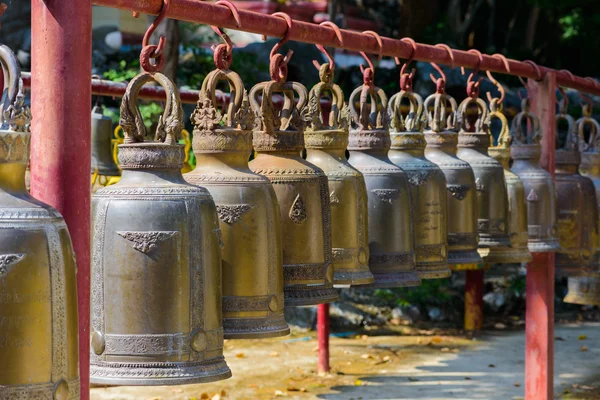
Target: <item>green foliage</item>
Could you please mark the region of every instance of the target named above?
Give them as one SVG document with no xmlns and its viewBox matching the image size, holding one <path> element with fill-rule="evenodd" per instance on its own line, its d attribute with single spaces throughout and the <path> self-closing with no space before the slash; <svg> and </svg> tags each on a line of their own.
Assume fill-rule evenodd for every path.
<svg viewBox="0 0 600 400">
<path fill-rule="evenodd" d="M 409 288 L 379 289 L 375 291 L 375 296 L 391 304 L 398 306 L 414 305 L 420 307 L 435 305 L 442 305 L 447 304 L 453 299 L 453 293 L 449 286 L 449 279 L 435 279 L 431 280 L 423 280 L 421 286 Z"/>
<path fill-rule="evenodd" d="M 580 33 L 582 22 L 581 9 L 577 8 L 578 9 L 571 10 L 568 14 L 563 16 L 564 17 L 559 18 L 559 22 L 562 29 L 562 39 L 568 40 L 577 37 Z"/>
</svg>

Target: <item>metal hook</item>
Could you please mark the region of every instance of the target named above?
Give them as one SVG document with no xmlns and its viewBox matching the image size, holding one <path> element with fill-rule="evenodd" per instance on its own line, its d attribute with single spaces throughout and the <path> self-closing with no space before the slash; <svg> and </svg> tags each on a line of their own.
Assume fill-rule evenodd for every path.
<svg viewBox="0 0 600 400">
<path fill-rule="evenodd" d="M 436 71 L 440 74 L 440 78 L 436 79 L 431 72 L 429 76 L 432 81 L 436 86 L 436 93 L 442 94 L 445 93 L 446 76 L 442 69 L 441 69 L 437 63 L 432 62 L 430 63 Z M 444 44 L 438 44 L 434 47 L 439 47 L 445 49 L 450 57 L 451 63 L 451 68 L 454 68 L 454 55 L 450 47 Z"/>
<path fill-rule="evenodd" d="M 369 86 L 373 86 L 374 82 L 374 74 L 375 70 L 372 62 L 365 52 L 361 51 L 360 53 L 367 62 L 369 67 L 365 69 L 361 63 L 360 68 L 363 75 L 363 84 Z M 383 56 L 383 43 L 381 38 L 376 32 L 370 31 L 363 31 L 362 33 L 373 37 L 376 39 L 379 46 L 379 52 L 378 59 L 381 60 Z"/>
<path fill-rule="evenodd" d="M 558 92 L 562 95 L 562 99 L 557 99 L 558 109 L 558 114 L 566 114 L 569 102 L 568 97 L 565 92 L 563 88 L 559 86 L 557 86 Z"/>
<path fill-rule="evenodd" d="M 503 86 L 494 78 L 489 70 L 487 69 L 486 74 L 488 78 L 496 87 L 500 93 L 500 97 L 496 100 L 496 104 L 500 104 L 501 105 L 505 97 L 505 90 Z M 504 55 L 497 53 L 491 56 L 502 60 L 505 67 L 507 73 L 510 73 L 510 65 L 508 61 Z M 489 103 L 492 103 L 493 99 L 489 91 L 486 95 Z"/>
<path fill-rule="evenodd" d="M 270 53 L 270 75 L 273 80 L 279 82 L 285 81 L 287 78 L 287 73 L 288 69 L 287 65 L 293 53 L 290 49 L 285 56 L 277 52 L 284 44 L 288 42 L 293 28 L 293 21 L 288 14 L 281 12 L 277 12 L 271 15 L 282 18 L 286 21 L 288 26 L 284 36 L 275 44 Z"/>
<path fill-rule="evenodd" d="M 480 71 L 481 65 L 483 61 L 483 56 L 480 51 L 475 49 L 471 49 L 467 52 L 475 54 L 478 56 L 478 63 L 474 70 L 471 72 L 467 80 L 467 96 L 468 96 L 474 99 L 479 96 L 479 88 L 482 78 L 480 78 L 476 81 L 473 81 L 474 76 Z M 464 76 L 465 72 L 464 67 L 461 67 L 461 72 Z"/>
<path fill-rule="evenodd" d="M 332 57 L 324 46 L 320 44 L 316 44 L 316 46 L 326 57 L 328 61 L 329 65 L 329 70 L 332 75 L 335 67 L 335 61 L 333 57 Z M 343 45 L 343 38 L 340 30 L 337 25 L 330 21 L 324 21 L 319 25 L 324 26 L 331 28 L 342 45 Z M 313 60 L 313 64 L 319 71 L 321 67 L 317 60 Z"/>
<path fill-rule="evenodd" d="M 163 0 L 163 5 L 158 16 L 148 28 L 142 40 L 142 50 L 140 54 L 140 65 L 144 71 L 151 73 L 160 71 L 164 65 L 165 60 L 163 53 L 164 47 L 166 43 L 166 38 L 162 35 L 160 36 L 158 45 L 149 45 L 149 40 L 156 29 L 165 18 L 169 7 L 169 0 Z M 155 59 L 154 65 L 149 59 Z"/>
<path fill-rule="evenodd" d="M 401 68 L 400 73 L 400 88 L 405 91 L 412 92 L 413 88 L 413 82 L 415 71 L 414 67 L 409 74 L 405 72 L 407 67 L 414 61 L 416 50 L 417 52 L 417 44 L 412 38 L 406 37 L 400 40 L 408 42 L 412 45 L 412 50 L 411 54 L 408 59 Z M 400 61 L 398 57 L 394 57 L 395 61 L 397 65 L 400 65 Z"/>
<path fill-rule="evenodd" d="M 229 36 L 218 27 L 216 26 L 211 26 L 214 32 L 224 40 L 225 44 L 214 45 L 211 47 L 214 52 L 214 62 L 217 68 L 222 70 L 227 69 L 231 66 L 232 60 L 232 54 L 233 44 Z M 214 4 L 226 6 L 230 11 L 234 18 L 237 28 L 241 28 L 241 23 L 239 13 L 236 7 L 228 0 L 219 0 Z"/>
<path fill-rule="evenodd" d="M 535 80 L 537 81 L 541 81 L 544 77 L 538 65 L 534 62 L 530 60 L 524 60 L 523 63 L 525 63 L 533 67 L 536 73 L 536 77 Z M 527 84 L 521 76 L 518 77 L 523 86 L 527 89 Z"/>
</svg>

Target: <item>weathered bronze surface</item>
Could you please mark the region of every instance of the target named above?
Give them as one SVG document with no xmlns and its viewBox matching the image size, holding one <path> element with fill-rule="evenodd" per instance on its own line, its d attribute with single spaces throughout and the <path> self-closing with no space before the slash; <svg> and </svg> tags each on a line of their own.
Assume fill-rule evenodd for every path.
<svg viewBox="0 0 600 400">
<path fill-rule="evenodd" d="M 593 305 L 600 306 L 600 274 L 596 271 L 587 271 L 585 274 L 577 276 L 572 276 L 568 278 L 568 292 L 563 301 L 569 303 L 585 305 Z"/>
<path fill-rule="evenodd" d="M 370 287 L 390 287 L 415 286 L 421 283 L 415 264 L 412 213 L 407 175 L 389 160 L 387 153 L 390 147 L 388 103 L 385 93 L 379 88 L 363 84 L 352 92 L 349 101 L 353 121 L 350 129 L 348 149 L 350 153 L 349 163 L 364 175 L 368 199 L 368 229 L 370 253 L 369 266 L 376 280 Z M 354 103 L 359 96 L 359 109 Z"/>
<path fill-rule="evenodd" d="M 522 111 L 513 118 L 511 133 L 512 138 L 511 153 L 513 160 L 511 171 L 519 177 L 524 185 L 527 205 L 528 233 L 528 246 L 530 252 L 554 252 L 560 249 L 560 245 L 557 235 L 556 219 L 557 215 L 555 186 L 551 175 L 539 165 L 541 150 L 540 141 L 541 137 L 540 126 L 538 118 L 530 112 L 529 99 L 524 99 L 522 105 Z M 522 130 L 528 118 L 532 128 L 526 133 Z"/>
<path fill-rule="evenodd" d="M 92 110 L 91 117 L 91 135 L 92 157 L 91 172 L 104 176 L 120 176 L 121 172 L 119 168 L 115 163 L 113 159 L 112 139 L 113 135 L 112 119 L 103 115 L 103 106 L 96 104 Z"/>
<path fill-rule="evenodd" d="M 437 93 L 429 96 L 425 101 L 424 107 L 426 111 L 428 127 L 424 134 L 427 144 L 425 151 L 425 157 L 440 167 L 446 178 L 447 199 L 448 231 L 448 261 L 452 269 L 483 269 L 483 262 L 477 251 L 478 242 L 477 205 L 475 178 L 471 165 L 456 157 L 458 140 L 458 134 L 455 129 L 457 104 L 454 99 L 448 95 Z"/>
<path fill-rule="evenodd" d="M 284 297 L 280 215 L 275 193 L 269 180 L 263 176 L 253 173 L 248 166 L 248 159 L 252 149 L 252 130 L 256 120 L 239 74 L 229 70 L 216 70 L 209 73 L 204 80 L 196 109 L 191 118 L 194 125 L 193 145 L 197 168 L 183 176 L 190 183 L 200 185 L 209 190 L 216 204 L 223 236 L 222 265 L 223 293 L 223 322 L 225 338 L 262 338 L 289 335 L 289 328 L 283 316 Z M 216 89 L 218 82 L 224 80 L 229 84 L 231 101 L 224 116 L 217 110 Z"/>
<path fill-rule="evenodd" d="M 460 105 L 458 111 L 458 117 L 460 121 L 460 131 L 458 137 L 458 147 L 457 156 L 464 161 L 468 162 L 472 169 L 475 177 L 475 188 L 477 195 L 478 225 L 479 240 L 478 247 L 482 249 L 497 248 L 502 248 L 510 246 L 510 239 L 508 233 L 508 201 L 506 184 L 504 178 L 504 169 L 498 161 L 488 155 L 488 150 L 490 143 L 488 107 L 482 99 L 468 97 Z M 477 110 L 472 117 L 467 117 L 467 111 L 470 107 Z"/>
<path fill-rule="evenodd" d="M 306 160 L 322 169 L 328 177 L 331 210 L 332 250 L 332 263 L 334 270 L 334 284 L 349 285 L 358 285 L 374 283 L 374 278 L 369 269 L 368 262 L 369 258 L 367 193 L 363 175 L 346 161 L 345 153 L 348 142 L 349 109 L 344 100 L 344 95 L 340 87 L 332 82 L 333 77 L 328 64 L 322 64 L 320 71 L 321 81 L 310 90 L 307 114 L 308 120 L 305 132 Z M 325 123 L 320 104 L 320 98 L 325 91 L 331 92 L 332 105 L 329 117 L 329 123 Z"/>
<path fill-rule="evenodd" d="M 583 135 L 579 135 L 576 129 L 574 120 L 561 106 L 561 112 L 556 115 L 557 122 L 562 120 L 567 122 L 568 129 L 564 145 L 556 151 L 556 181 L 558 216 L 558 232 L 561 248 L 556 254 L 556 259 L 555 263 L 557 276 L 573 276 L 583 274 L 586 268 L 590 268 L 598 247 L 598 216 L 596 195 L 594 185 L 591 179 L 579 174 L 578 169 L 581 160 L 580 152 L 585 150 Z"/>
<path fill-rule="evenodd" d="M 25 187 L 25 173 L 29 157 L 31 113 L 24 100 L 20 70 L 16 57 L 8 47 L 0 44 L 0 59 L 5 85 L 0 103 L 0 367 L 0 399 L 36 400 L 41 399 L 72 400 L 79 399 L 78 328 L 76 277 L 76 266 L 69 233 L 62 217 L 55 209 L 31 197 Z"/>
<path fill-rule="evenodd" d="M 338 299 L 337 291 L 333 287 L 333 268 L 331 264 L 331 230 L 329 196 L 327 177 L 321 169 L 301 158 L 300 153 L 304 146 L 304 134 L 305 122 L 300 114 L 307 102 L 307 89 L 297 82 L 280 82 L 270 81 L 257 84 L 250 91 L 250 103 L 261 122 L 255 127 L 253 141 L 256 157 L 249 164 L 252 171 L 267 177 L 273 185 L 279 205 L 282 231 L 285 306 L 304 306 L 332 302 Z M 281 93 L 284 97 L 283 109 L 277 110 L 273 103 L 273 93 Z M 294 93 L 298 93 L 299 99 L 294 107 Z M 258 98 L 262 94 L 262 101 Z"/>
<path fill-rule="evenodd" d="M 423 100 L 417 93 L 402 91 L 391 97 L 389 106 L 391 117 L 391 147 L 388 155 L 391 161 L 405 172 L 408 178 L 413 216 L 416 265 L 419 276 L 423 279 L 445 278 L 452 275 L 448 265 L 446 180 L 444 174 L 438 166 L 425 158 L 424 151 L 426 144 L 422 126 Z M 403 99 L 408 99 L 410 107 L 409 114 L 404 118 L 400 109 Z"/>
<path fill-rule="evenodd" d="M 494 248 L 490 248 L 488 254 L 484 256 L 484 262 L 492 264 L 517 263 L 529 262 L 533 259 L 528 249 L 527 213 L 524 187 L 519 177 L 509 170 L 510 156 L 510 133 L 507 120 L 505 116 L 493 101 L 490 104 L 490 118 L 497 118 L 501 123 L 501 128 L 496 146 L 489 147 L 488 152 L 490 156 L 494 158 L 502 165 L 507 189 L 509 218 L 508 219 L 508 229 L 511 245 L 508 247 Z"/>
<path fill-rule="evenodd" d="M 91 383 L 114 385 L 167 385 L 214 381 L 230 377 L 231 373 L 223 357 L 223 343 L 220 246 L 222 241 L 215 204 L 208 191 L 204 188 L 187 184 L 181 174 L 184 146 L 177 143 L 182 124 L 182 111 L 178 91 L 174 83 L 160 73 L 141 73 L 130 82 L 121 105 L 121 125 L 125 133 L 124 144 L 119 145 L 119 160 L 123 173 L 119 183 L 96 191 L 92 203 L 92 240 L 91 337 Z M 167 94 L 165 109 L 157 129 L 155 141 L 144 141 L 145 126 L 137 106 L 137 92 L 147 81 L 156 81 L 164 87 Z"/>
</svg>

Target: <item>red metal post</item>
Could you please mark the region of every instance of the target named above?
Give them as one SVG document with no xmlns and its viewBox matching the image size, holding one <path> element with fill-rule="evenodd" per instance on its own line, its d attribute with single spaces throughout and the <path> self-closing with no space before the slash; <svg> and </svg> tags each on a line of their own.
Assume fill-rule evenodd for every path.
<svg viewBox="0 0 600 400">
<path fill-rule="evenodd" d="M 330 304 L 319 304 L 317 311 L 318 350 L 318 373 L 329 373 L 330 369 L 329 356 L 329 346 L 330 324 L 329 318 Z"/>
<path fill-rule="evenodd" d="M 92 19 L 91 0 L 32 0 L 32 111 L 33 117 L 31 155 L 31 189 L 32 195 L 56 208 L 64 217 L 69 228 L 77 260 L 78 271 L 77 278 L 79 322 L 79 359 L 81 386 L 81 399 L 89 400 L 89 311 L 90 245 L 90 196 L 91 74 L 91 35 Z"/>
<path fill-rule="evenodd" d="M 466 270 L 465 295 L 465 308 L 464 327 L 466 331 L 478 331 L 482 329 L 483 323 L 483 300 L 484 278 L 484 271 L 482 270 Z"/>
<path fill-rule="evenodd" d="M 553 400 L 554 344 L 554 253 L 534 253 L 532 262 L 527 265 L 526 292 L 526 319 L 525 396 L 526 400 Z M 543 135 L 541 166 L 554 175 L 555 169 L 555 143 L 556 127 L 555 118 L 556 96 L 556 75 L 549 72 L 541 82 L 529 82 L 528 89 L 529 96 L 532 102 L 532 108 L 540 119 Z"/>
</svg>

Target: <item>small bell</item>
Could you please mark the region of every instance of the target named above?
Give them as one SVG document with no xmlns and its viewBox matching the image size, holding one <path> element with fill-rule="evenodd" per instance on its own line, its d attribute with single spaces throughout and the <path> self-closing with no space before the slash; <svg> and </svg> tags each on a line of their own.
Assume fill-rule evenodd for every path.
<svg viewBox="0 0 600 400">
<path fill-rule="evenodd" d="M 391 162 L 387 154 L 390 147 L 388 103 L 387 97 L 382 89 L 366 83 L 354 90 L 350 96 L 349 102 L 352 118 L 349 139 L 350 164 L 364 175 L 368 199 L 368 230 L 370 251 L 369 266 L 376 281 L 370 287 L 399 287 L 420 285 L 421 281 L 415 267 L 412 210 L 407 176 L 402 170 Z M 359 96 L 359 108 L 354 104 Z M 370 97 L 371 105 L 366 101 Z"/>
<path fill-rule="evenodd" d="M 0 399 L 80 399 L 80 390 L 78 356 L 78 321 L 75 260 L 68 229 L 61 215 L 53 208 L 30 196 L 25 187 L 25 173 L 29 158 L 31 112 L 25 102 L 19 65 L 14 53 L 5 45 L 0 45 L 0 60 L 4 82 L 0 104 L 0 358 Z"/>
<path fill-rule="evenodd" d="M 508 218 L 508 231 L 511 243 L 509 247 L 495 248 L 490 248 L 488 253 L 484 258 L 484 262 L 494 264 L 507 264 L 529 262 L 533 259 L 528 249 L 527 214 L 524 186 L 519 177 L 509 170 L 510 154 L 510 144 L 511 140 L 508 125 L 508 121 L 494 100 L 498 99 L 492 99 L 490 103 L 490 118 L 497 118 L 501 123 L 501 128 L 498 139 L 498 145 L 487 148 L 489 155 L 495 159 L 502 165 L 507 189 L 509 215 Z"/>
<path fill-rule="evenodd" d="M 178 91 L 174 83 L 163 74 L 144 72 L 130 81 L 121 104 L 121 125 L 124 131 L 124 144 L 119 145 L 119 160 L 123 173 L 118 183 L 98 190 L 92 197 L 92 233 L 91 338 L 91 383 L 110 385 L 168 385 L 208 382 L 231 377 L 231 372 L 223 357 L 223 341 L 220 245 L 222 241 L 215 204 L 206 188 L 187 184 L 181 174 L 184 157 L 184 146 L 178 143 L 183 114 Z M 162 85 L 167 93 L 165 110 L 157 127 L 155 141 L 145 141 L 145 127 L 137 105 L 138 91 L 150 80 Z"/>
<path fill-rule="evenodd" d="M 198 104 L 191 118 L 195 127 L 193 147 L 197 162 L 197 168 L 183 176 L 187 182 L 204 187 L 209 190 L 216 204 L 223 238 L 222 261 L 224 334 L 226 339 L 275 337 L 289 334 L 289 328 L 283 316 L 284 303 L 282 253 L 279 209 L 273 187 L 268 179 L 249 170 L 248 161 L 252 148 L 252 132 L 255 120 L 243 83 L 237 73 L 227 69 L 218 69 L 208 74 L 203 83 Z M 232 100 L 224 117 L 217 109 L 216 88 L 220 81 L 226 81 L 229 85 Z"/>
<path fill-rule="evenodd" d="M 92 150 L 91 161 L 91 170 L 92 174 L 96 173 L 103 176 L 120 176 L 121 172 L 119 168 L 115 163 L 113 159 L 112 139 L 113 133 L 113 129 L 112 120 L 108 117 L 103 115 L 103 107 L 97 103 L 92 110 L 91 117 L 91 146 Z"/>
<path fill-rule="evenodd" d="M 448 278 L 451 274 L 448 264 L 446 180 L 444 174 L 438 166 L 425 158 L 424 153 L 426 143 L 422 128 L 423 99 L 417 94 L 410 91 L 401 91 L 390 98 L 391 130 L 390 128 L 391 144 L 389 155 L 390 160 L 407 174 L 414 219 L 416 269 L 422 279 Z M 410 111 L 406 118 L 402 115 L 400 107 L 403 99 L 408 99 L 410 106 Z"/>
<path fill-rule="evenodd" d="M 488 108 L 483 99 L 467 97 L 459 106 L 458 115 L 460 119 L 461 129 L 458 136 L 458 147 L 457 156 L 472 167 L 475 178 L 475 188 L 477 195 L 478 225 L 479 241 L 478 247 L 483 250 L 482 254 L 487 254 L 490 248 L 504 248 L 510 246 L 510 239 L 508 235 L 508 199 L 503 167 L 499 162 L 488 155 L 488 150 L 490 143 Z M 477 118 L 472 118 L 466 114 L 468 109 L 475 109 Z"/>
<path fill-rule="evenodd" d="M 426 111 L 428 127 L 424 134 L 427 144 L 425 150 L 425 158 L 439 166 L 446 178 L 447 199 L 448 261 L 452 269 L 456 270 L 483 269 L 483 262 L 477 250 L 479 240 L 477 218 L 477 203 L 475 177 L 470 165 L 457 157 L 458 134 L 454 129 L 457 105 L 454 99 L 444 93 L 436 93 L 429 96 L 424 103 L 424 110 Z M 431 111 L 430 105 L 434 107 Z"/>
<path fill-rule="evenodd" d="M 285 306 L 305 306 L 332 302 L 338 299 L 337 291 L 332 286 L 334 274 L 331 262 L 331 228 L 328 181 L 326 176 L 321 169 L 301 158 L 300 153 L 304 147 L 303 135 L 305 123 L 300 114 L 307 102 L 307 89 L 299 83 L 270 81 L 257 84 L 250 91 L 250 102 L 260 121 L 253 134 L 253 141 L 256 157 L 249 164 L 252 171 L 268 178 L 273 185 L 280 209 L 282 232 Z M 277 110 L 272 102 L 274 93 L 281 93 L 284 98 L 282 110 Z M 294 92 L 300 97 L 294 107 Z M 262 94 L 262 102 L 258 99 Z"/>
<path fill-rule="evenodd" d="M 322 169 L 328 178 L 331 209 L 332 251 L 332 263 L 334 271 L 334 284 L 345 285 L 358 285 L 374 283 L 374 278 L 368 267 L 369 254 L 366 187 L 363 175 L 349 164 L 344 155 L 348 144 L 349 107 L 344 104 L 344 96 L 340 87 L 332 82 L 333 73 L 326 62 L 320 68 L 321 81 L 310 90 L 307 114 L 309 120 L 305 132 L 306 160 Z M 332 104 L 329 116 L 329 124 L 324 124 L 320 103 L 320 99 L 324 91 L 330 91 L 332 98 Z"/>
<path fill-rule="evenodd" d="M 513 160 L 511 171 L 519 177 L 524 185 L 527 205 L 528 235 L 528 246 L 530 252 L 554 252 L 560 250 L 560 245 L 557 235 L 556 218 L 557 214 L 555 186 L 551 175 L 539 165 L 541 153 L 541 147 L 540 143 L 541 137 L 539 119 L 531 113 L 529 100 L 525 98 L 522 103 L 522 111 L 513 118 L 511 133 L 512 138 L 511 153 Z M 523 125 L 526 120 L 530 121 L 532 128 L 526 135 L 523 131 Z"/>
<path fill-rule="evenodd" d="M 594 185 L 591 179 L 579 174 L 578 168 L 581 161 L 580 150 L 584 151 L 586 146 L 583 137 L 583 126 L 576 130 L 574 119 L 566 113 L 566 104 L 564 100 L 556 117 L 557 122 L 562 120 L 567 122 L 568 129 L 564 146 L 556 151 L 556 183 L 558 215 L 558 232 L 561 248 L 556 254 L 556 259 L 555 263 L 557 276 L 573 276 L 583 274 L 584 270 L 593 266 L 594 257 L 598 250 L 598 215 L 596 194 Z"/>
</svg>

